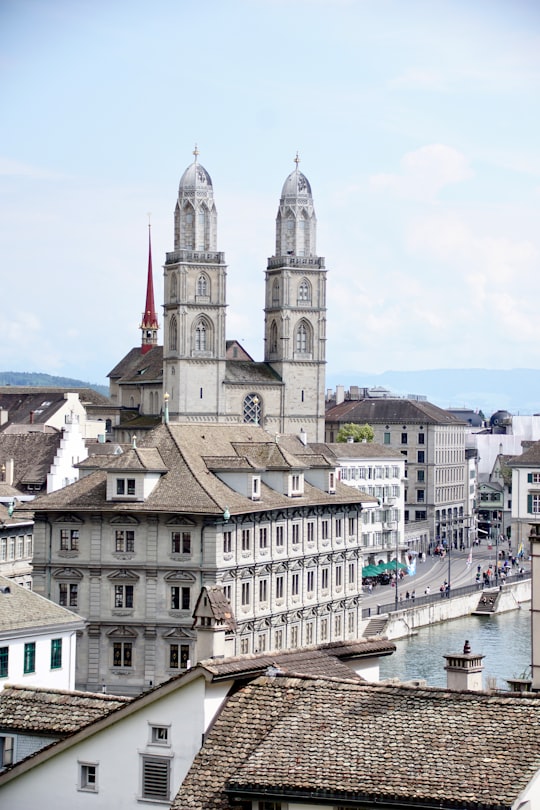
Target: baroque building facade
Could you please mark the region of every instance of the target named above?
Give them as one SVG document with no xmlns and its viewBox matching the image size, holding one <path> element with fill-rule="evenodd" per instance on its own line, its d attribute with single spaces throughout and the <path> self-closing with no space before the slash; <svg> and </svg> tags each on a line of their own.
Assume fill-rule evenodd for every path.
<svg viewBox="0 0 540 810">
<path fill-rule="evenodd" d="M 275 255 L 268 259 L 264 292 L 264 361 L 257 362 L 235 341 L 226 341 L 227 269 L 224 253 L 218 250 L 217 210 L 211 176 L 199 162 L 196 148 L 193 162 L 181 176 L 174 214 L 173 250 L 167 253 L 164 267 L 163 346 L 157 346 L 157 318 L 153 304 L 153 286 L 150 250 L 146 305 L 141 324 L 142 346 L 132 349 L 109 374 L 111 398 L 116 404 L 136 409 L 140 416 L 160 417 L 166 405 L 170 421 L 187 422 L 252 423 L 279 434 L 305 432 L 310 441 L 324 441 L 325 346 L 326 342 L 326 261 L 316 253 L 316 217 L 310 183 L 297 165 L 283 184 L 276 220 Z"/>
<path fill-rule="evenodd" d="M 35 517 L 34 590 L 86 617 L 87 625 L 78 644 L 77 687 L 93 691 L 105 688 L 112 693 L 133 694 L 163 681 L 194 663 L 197 655 L 193 615 L 200 590 L 218 585 L 231 605 L 233 621 L 225 638 L 224 654 L 231 655 L 355 639 L 362 635 L 361 577 L 365 551 L 362 547 L 362 510 L 377 506 L 377 499 L 346 486 L 336 479 L 335 462 L 294 436 L 278 438 L 256 425 L 184 424 L 173 422 L 160 425 L 148 435 L 144 443 L 117 455 L 89 457 L 80 466 L 80 481 L 32 502 Z"/>
</svg>

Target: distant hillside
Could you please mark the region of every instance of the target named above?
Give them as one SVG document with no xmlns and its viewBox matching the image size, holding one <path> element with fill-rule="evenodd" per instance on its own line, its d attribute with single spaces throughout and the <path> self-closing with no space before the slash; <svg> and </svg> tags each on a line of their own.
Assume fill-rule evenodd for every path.
<svg viewBox="0 0 540 810">
<path fill-rule="evenodd" d="M 509 411 L 512 415 L 540 413 L 540 370 L 534 369 L 493 370 L 483 369 L 442 369 L 411 371 L 386 371 L 379 374 L 356 372 L 333 373 L 328 368 L 327 375 L 327 387 L 335 389 L 336 384 L 343 384 L 347 390 L 352 384 L 362 387 L 382 386 L 401 396 L 412 394 L 423 395 L 431 402 L 443 408 L 465 407 L 482 410 L 487 417 L 499 409 Z"/>
<path fill-rule="evenodd" d="M 107 386 L 87 382 L 75 379 L 50 375 L 43 373 L 9 372 L 0 372 L 0 386 L 20 386 L 74 388 L 90 388 L 105 396 L 109 397 L 109 391 Z"/>
</svg>

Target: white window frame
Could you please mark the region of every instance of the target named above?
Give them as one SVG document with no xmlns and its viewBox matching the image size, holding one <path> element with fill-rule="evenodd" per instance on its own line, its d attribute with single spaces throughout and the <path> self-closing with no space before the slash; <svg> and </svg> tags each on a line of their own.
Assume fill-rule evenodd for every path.
<svg viewBox="0 0 540 810">
<path fill-rule="evenodd" d="M 97 793 L 99 789 L 98 786 L 98 778 L 99 762 L 92 762 L 82 761 L 78 760 L 78 791 Z"/>
</svg>

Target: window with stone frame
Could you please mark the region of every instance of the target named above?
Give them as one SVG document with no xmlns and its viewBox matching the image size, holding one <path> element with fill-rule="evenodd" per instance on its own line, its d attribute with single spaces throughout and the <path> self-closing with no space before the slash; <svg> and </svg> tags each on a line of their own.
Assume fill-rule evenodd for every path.
<svg viewBox="0 0 540 810">
<path fill-rule="evenodd" d="M 133 643 L 125 641 L 115 641 L 112 646 L 113 650 L 113 667 L 131 668 L 133 665 Z"/>
<path fill-rule="evenodd" d="M 65 529 L 60 529 L 60 551 L 79 551 L 79 529 Z"/>
<path fill-rule="evenodd" d="M 188 644 L 171 643 L 169 646 L 169 660 L 168 664 L 170 669 L 186 669 L 190 659 L 190 648 Z"/>
<path fill-rule="evenodd" d="M 182 586 L 171 586 L 170 591 L 170 610 L 189 610 L 191 606 L 191 591 L 190 587 Z"/>
<path fill-rule="evenodd" d="M 135 551 L 135 534 L 134 530 L 119 530 L 115 530 L 115 553 L 131 553 Z"/>
<path fill-rule="evenodd" d="M 58 602 L 60 606 L 68 607 L 78 607 L 78 583 L 61 582 L 58 584 L 59 594 Z"/>
<path fill-rule="evenodd" d="M 134 606 L 134 586 L 131 584 L 114 584 L 114 608 L 121 609 L 132 609 Z"/>
<path fill-rule="evenodd" d="M 173 531 L 171 534 L 171 553 L 174 554 L 190 555 L 192 548 L 192 537 L 190 531 Z"/>
</svg>

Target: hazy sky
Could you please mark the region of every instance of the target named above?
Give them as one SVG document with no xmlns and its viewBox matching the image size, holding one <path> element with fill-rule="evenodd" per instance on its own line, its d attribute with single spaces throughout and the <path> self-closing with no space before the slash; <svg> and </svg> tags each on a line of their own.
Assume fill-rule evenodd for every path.
<svg viewBox="0 0 540 810">
<path fill-rule="evenodd" d="M 431 368 L 540 368 L 540 3 L 528 0 L 144 0 L 0 0 L 0 202 L 2 328 L 0 370 L 49 372 L 100 383 L 129 348 L 139 345 L 147 266 L 147 212 L 151 212 L 156 303 L 163 303 L 162 263 L 173 246 L 173 212 L 180 178 L 198 144 L 201 162 L 212 177 L 218 214 L 218 246 L 229 264 L 227 337 L 239 339 L 256 360 L 262 359 L 264 271 L 275 244 L 275 220 L 281 189 L 297 150 L 313 191 L 318 222 L 317 248 L 328 268 L 328 373 L 343 375 L 342 383 L 362 383 L 358 372 Z"/>
</svg>

